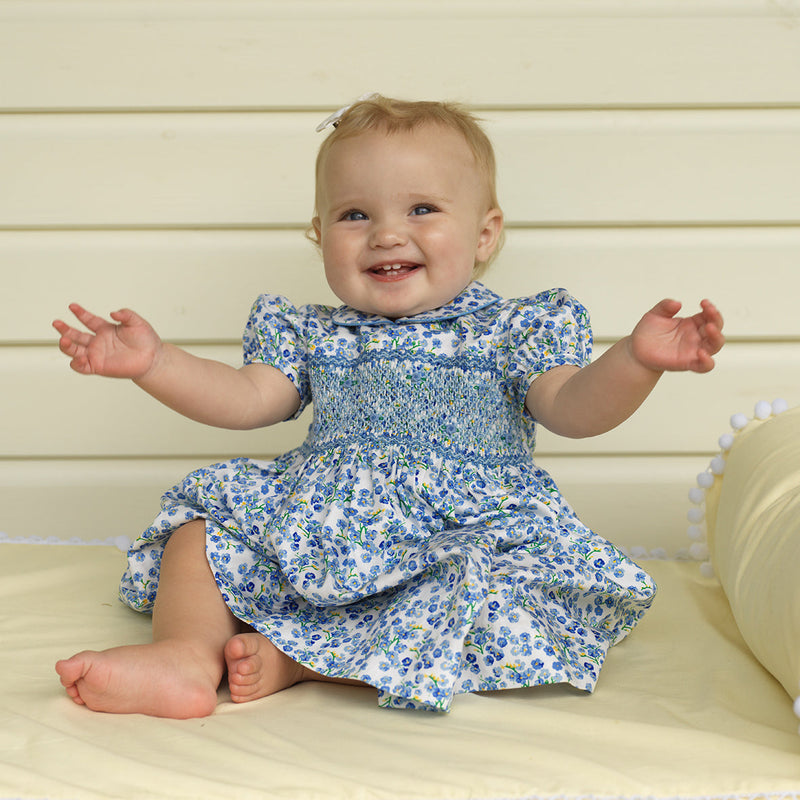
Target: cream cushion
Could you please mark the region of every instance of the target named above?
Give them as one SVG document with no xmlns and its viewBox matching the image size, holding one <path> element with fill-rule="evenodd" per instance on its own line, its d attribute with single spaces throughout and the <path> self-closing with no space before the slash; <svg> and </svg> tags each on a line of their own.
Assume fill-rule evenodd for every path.
<svg viewBox="0 0 800 800">
<path fill-rule="evenodd" d="M 98 648 L 150 640 L 150 619 L 125 607 L 114 599 L 126 556 L 114 547 L 8 544 L 0 540 L 0 798 L 35 800 L 395 800 L 554 800 L 575 799 L 800 800 L 800 749 L 795 718 L 781 686 L 768 675 L 740 636 L 719 582 L 702 577 L 693 561 L 648 560 L 642 564 L 660 585 L 658 599 L 632 635 L 610 652 L 595 693 L 588 695 L 563 685 L 459 696 L 449 714 L 379 709 L 373 690 L 309 682 L 252 703 L 234 705 L 222 688 L 216 712 L 206 719 L 180 720 L 93 713 L 69 701 L 52 667 L 56 659 L 83 647 Z"/>
<path fill-rule="evenodd" d="M 800 411 L 800 407 L 763 419 L 754 419 L 736 433 L 731 447 L 724 456 L 724 470 L 706 493 L 706 524 L 712 561 L 741 633 L 756 657 L 777 678 L 793 698 L 800 692 L 800 486 Z"/>
</svg>

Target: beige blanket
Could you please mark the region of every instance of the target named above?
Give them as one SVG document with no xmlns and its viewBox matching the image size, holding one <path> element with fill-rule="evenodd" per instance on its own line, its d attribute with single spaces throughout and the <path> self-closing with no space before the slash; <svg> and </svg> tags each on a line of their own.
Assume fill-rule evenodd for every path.
<svg viewBox="0 0 800 800">
<path fill-rule="evenodd" d="M 180 721 L 97 714 L 73 704 L 62 691 L 52 666 L 56 659 L 78 650 L 148 640 L 150 621 L 116 602 L 116 586 L 124 554 L 110 547 L 0 544 L 0 798 L 95 800 L 110 798 L 298 799 L 337 798 L 412 800 L 518 800 L 532 798 L 800 798 L 800 738 L 789 698 L 774 678 L 760 666 L 741 639 L 723 592 L 715 582 L 701 577 L 695 563 L 649 561 L 644 564 L 661 586 L 655 606 L 630 638 L 611 651 L 596 692 L 590 696 L 562 686 L 458 697 L 450 714 L 379 710 L 371 690 L 307 683 L 249 705 L 233 706 L 221 691 L 217 713 L 206 719 Z"/>
</svg>

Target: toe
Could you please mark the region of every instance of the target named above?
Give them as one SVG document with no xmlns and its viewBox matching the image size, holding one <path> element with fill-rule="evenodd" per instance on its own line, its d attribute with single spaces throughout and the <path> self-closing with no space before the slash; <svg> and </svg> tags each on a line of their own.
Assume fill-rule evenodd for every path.
<svg viewBox="0 0 800 800">
<path fill-rule="evenodd" d="M 249 677 L 254 676 L 261 671 L 261 660 L 258 655 L 254 655 L 239 661 L 236 672 L 243 677 Z"/>
<path fill-rule="evenodd" d="M 56 663 L 55 668 L 58 675 L 63 686 L 68 689 L 73 688 L 78 681 L 85 676 L 89 668 L 86 656 L 93 655 L 85 651 L 75 655 L 68 659 L 60 660 Z"/>
<path fill-rule="evenodd" d="M 258 646 L 253 634 L 237 634 L 227 641 L 224 650 L 225 657 L 229 662 L 238 661 L 248 658 L 257 652 Z"/>
<path fill-rule="evenodd" d="M 229 684 L 238 688 L 251 686 L 257 683 L 260 679 L 260 674 L 255 672 L 246 673 L 236 672 L 229 675 Z"/>
</svg>

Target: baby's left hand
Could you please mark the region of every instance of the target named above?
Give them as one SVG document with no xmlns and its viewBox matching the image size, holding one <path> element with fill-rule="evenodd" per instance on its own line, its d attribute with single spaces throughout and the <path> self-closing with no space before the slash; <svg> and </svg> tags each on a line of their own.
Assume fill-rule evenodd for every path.
<svg viewBox="0 0 800 800">
<path fill-rule="evenodd" d="M 676 300 L 664 299 L 648 312 L 636 326 L 630 338 L 632 355 L 640 363 L 653 371 L 692 371 L 702 373 L 712 370 L 714 366 L 713 356 L 721 349 L 725 341 L 722 331 L 723 319 L 716 307 L 708 299 L 701 302 L 701 311 L 690 317 L 675 317 L 682 305 Z"/>
</svg>

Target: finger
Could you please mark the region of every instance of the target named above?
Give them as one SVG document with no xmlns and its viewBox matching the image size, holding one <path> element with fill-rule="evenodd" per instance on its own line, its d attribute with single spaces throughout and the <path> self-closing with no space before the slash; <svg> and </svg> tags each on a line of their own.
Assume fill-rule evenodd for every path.
<svg viewBox="0 0 800 800">
<path fill-rule="evenodd" d="M 65 355 L 73 359 L 81 355 L 85 355 L 90 344 L 93 334 L 85 333 L 68 328 L 60 337 L 58 341 L 59 350 Z"/>
<path fill-rule="evenodd" d="M 88 359 L 85 354 L 80 354 L 73 358 L 70 363 L 70 366 L 72 370 L 83 375 L 89 375 L 94 374 Z"/>
<path fill-rule="evenodd" d="M 708 353 L 712 355 L 720 351 L 725 343 L 725 338 L 720 329 L 714 323 L 710 323 L 704 327 L 705 349 Z"/>
<path fill-rule="evenodd" d="M 90 312 L 75 302 L 68 306 L 72 312 L 81 323 L 91 331 L 95 333 L 103 327 L 111 324 L 106 320 Z"/>
<path fill-rule="evenodd" d="M 722 315 L 716 307 L 711 301 L 704 299 L 701 303 L 702 310 L 701 315 L 700 331 L 705 343 L 705 349 L 712 355 L 720 350 L 725 342 L 725 338 L 722 332 L 724 321 Z"/>
<path fill-rule="evenodd" d="M 660 316 L 671 318 L 675 316 L 683 305 L 678 300 L 667 298 L 662 300 L 653 307 L 652 312 Z"/>
<path fill-rule="evenodd" d="M 62 336 L 59 340 L 59 349 L 63 353 L 71 358 L 73 358 L 84 352 L 86 348 L 80 345 L 68 336 Z"/>
<path fill-rule="evenodd" d="M 127 308 L 124 308 L 110 313 L 110 317 L 121 324 L 130 324 L 139 321 L 140 317 L 133 311 Z"/>
<path fill-rule="evenodd" d="M 52 326 L 59 334 L 63 336 L 68 335 L 72 328 L 65 322 L 59 319 L 57 319 L 52 321 Z"/>
<path fill-rule="evenodd" d="M 701 307 L 705 316 L 706 321 L 712 324 L 720 331 L 724 328 L 724 320 L 721 314 L 715 305 L 711 301 L 704 299 L 701 303 Z"/>
<path fill-rule="evenodd" d="M 54 320 L 53 326 L 61 336 L 62 339 L 67 339 L 85 346 L 92 340 L 93 334 L 78 330 L 60 320 Z"/>
<path fill-rule="evenodd" d="M 715 361 L 708 352 L 703 350 L 699 351 L 694 364 L 689 368 L 693 371 L 699 373 L 707 373 L 714 369 L 715 365 Z"/>
</svg>

